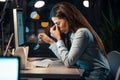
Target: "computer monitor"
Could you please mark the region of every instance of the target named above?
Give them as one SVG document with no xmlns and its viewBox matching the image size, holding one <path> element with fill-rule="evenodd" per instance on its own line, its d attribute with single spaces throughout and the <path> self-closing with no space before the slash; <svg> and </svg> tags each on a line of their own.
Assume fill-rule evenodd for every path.
<svg viewBox="0 0 120 80">
<path fill-rule="evenodd" d="M 25 43 L 25 30 L 23 18 L 23 10 L 18 8 L 14 8 L 13 11 L 13 18 L 14 30 L 15 44 L 15 48 L 21 46 L 23 46 Z"/>
<path fill-rule="evenodd" d="M 4 57 L 0 56 L 0 80 L 20 80 L 20 76 L 19 78 L 20 72 L 20 58 L 18 57 Z"/>
</svg>

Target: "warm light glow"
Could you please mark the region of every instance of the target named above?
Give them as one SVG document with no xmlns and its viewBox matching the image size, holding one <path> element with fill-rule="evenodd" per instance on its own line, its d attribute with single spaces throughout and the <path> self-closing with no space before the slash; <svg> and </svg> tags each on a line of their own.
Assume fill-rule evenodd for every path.
<svg viewBox="0 0 120 80">
<path fill-rule="evenodd" d="M 36 20 L 40 19 L 40 16 L 37 14 L 33 16 L 33 19 L 37 19 Z"/>
<path fill-rule="evenodd" d="M 0 0 L 0 2 L 6 2 L 6 0 Z"/>
<path fill-rule="evenodd" d="M 36 19 L 36 20 L 40 19 L 40 15 L 35 11 L 31 12 L 30 18 L 31 17 L 32 19 Z"/>
<path fill-rule="evenodd" d="M 35 8 L 40 8 L 44 6 L 45 4 L 45 2 L 43 1 L 37 1 L 34 5 Z"/>
<path fill-rule="evenodd" d="M 41 22 L 41 26 L 44 27 L 48 27 L 49 23 L 50 22 L 45 21 L 47 22 Z"/>
<path fill-rule="evenodd" d="M 85 7 L 89 7 L 89 1 L 88 0 L 84 0 L 83 3 L 83 4 Z"/>
</svg>

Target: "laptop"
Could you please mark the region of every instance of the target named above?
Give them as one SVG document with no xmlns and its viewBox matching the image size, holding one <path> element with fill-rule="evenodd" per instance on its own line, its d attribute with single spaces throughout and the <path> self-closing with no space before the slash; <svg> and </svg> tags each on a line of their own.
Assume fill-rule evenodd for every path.
<svg viewBox="0 0 120 80">
<path fill-rule="evenodd" d="M 19 57 L 9 57 L 1 56 L 0 59 L 0 80 L 20 80 L 20 76 L 19 78 L 20 72 L 20 61 Z"/>
</svg>

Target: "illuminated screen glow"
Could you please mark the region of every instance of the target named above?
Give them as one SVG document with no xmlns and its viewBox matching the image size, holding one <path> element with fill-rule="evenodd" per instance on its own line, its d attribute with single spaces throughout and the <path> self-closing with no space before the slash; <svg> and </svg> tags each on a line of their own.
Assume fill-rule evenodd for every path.
<svg viewBox="0 0 120 80">
<path fill-rule="evenodd" d="M 19 11 L 18 12 L 17 17 L 18 21 L 17 19 L 18 23 L 18 44 L 20 45 L 24 44 L 24 32 L 23 19 L 23 13 Z"/>
<path fill-rule="evenodd" d="M 19 80 L 19 59 L 17 58 L 6 58 L 2 57 L 4 58 L 0 58 L 0 80 Z"/>
</svg>

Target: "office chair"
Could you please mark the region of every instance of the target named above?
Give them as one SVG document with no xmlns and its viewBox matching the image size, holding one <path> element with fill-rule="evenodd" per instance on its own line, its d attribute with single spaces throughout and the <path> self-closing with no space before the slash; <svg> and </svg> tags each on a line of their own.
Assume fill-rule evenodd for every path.
<svg viewBox="0 0 120 80">
<path fill-rule="evenodd" d="M 115 77 L 117 72 L 120 65 L 120 52 L 116 51 L 112 51 L 108 53 L 108 59 L 110 66 L 111 70 L 110 75 L 110 77 L 111 75 L 110 80 L 115 80 Z"/>
<path fill-rule="evenodd" d="M 116 74 L 115 80 L 120 80 L 120 65 L 119 68 Z"/>
</svg>

